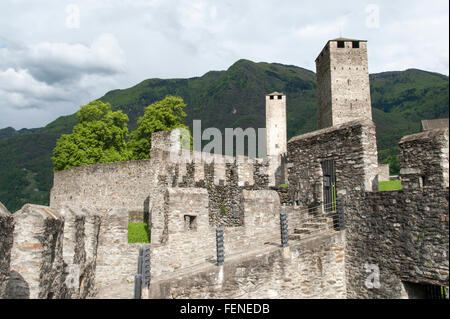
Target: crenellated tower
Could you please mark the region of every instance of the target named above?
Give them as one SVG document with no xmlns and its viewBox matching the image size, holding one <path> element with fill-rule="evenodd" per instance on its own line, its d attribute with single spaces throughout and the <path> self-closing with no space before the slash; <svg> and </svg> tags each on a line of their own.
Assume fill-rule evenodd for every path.
<svg viewBox="0 0 450 319">
<path fill-rule="evenodd" d="M 316 60 L 316 67 L 318 91 L 318 128 L 320 129 L 333 126 L 357 119 L 372 119 L 367 50 L 367 41 L 363 40 L 358 40 L 340 38 L 332 40 L 329 40 Z"/>
</svg>

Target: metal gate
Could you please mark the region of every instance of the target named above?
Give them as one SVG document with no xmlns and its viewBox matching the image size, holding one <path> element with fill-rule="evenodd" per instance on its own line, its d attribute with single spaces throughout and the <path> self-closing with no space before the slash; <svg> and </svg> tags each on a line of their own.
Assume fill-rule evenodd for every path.
<svg viewBox="0 0 450 319">
<path fill-rule="evenodd" d="M 336 198 L 336 177 L 335 160 L 325 160 L 320 164 L 322 165 L 323 179 L 323 197 L 324 211 L 328 212 L 337 211 Z"/>
</svg>

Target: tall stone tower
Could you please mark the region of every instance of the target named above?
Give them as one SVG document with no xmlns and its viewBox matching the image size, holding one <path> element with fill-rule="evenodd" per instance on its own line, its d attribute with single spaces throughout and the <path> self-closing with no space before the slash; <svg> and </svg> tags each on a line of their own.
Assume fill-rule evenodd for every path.
<svg viewBox="0 0 450 319">
<path fill-rule="evenodd" d="M 287 152 L 287 142 L 286 109 L 286 95 L 282 93 L 275 92 L 266 95 L 266 132 L 267 154 L 269 156 L 277 156 Z"/>
<path fill-rule="evenodd" d="M 318 91 L 318 128 L 320 129 L 336 125 L 356 119 L 367 118 L 372 119 L 369 79 L 367 52 L 367 41 L 340 38 L 328 41 L 316 60 L 316 67 Z"/>
</svg>

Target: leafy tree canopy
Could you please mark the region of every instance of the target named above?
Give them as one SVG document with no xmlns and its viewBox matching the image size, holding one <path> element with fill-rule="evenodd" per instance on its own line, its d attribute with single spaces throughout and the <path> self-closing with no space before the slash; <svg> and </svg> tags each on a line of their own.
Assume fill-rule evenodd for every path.
<svg viewBox="0 0 450 319">
<path fill-rule="evenodd" d="M 183 110 L 186 106 L 186 105 L 181 97 L 168 95 L 162 100 L 154 103 L 146 107 L 144 115 L 138 119 L 138 128 L 130 134 L 130 139 L 128 145 L 129 148 L 132 153 L 132 159 L 144 159 L 149 158 L 151 143 L 151 134 L 158 131 L 171 130 L 177 128 L 184 128 L 189 131 L 187 126 L 182 123 L 187 114 Z"/>
<path fill-rule="evenodd" d="M 79 123 L 74 126 L 72 134 L 64 134 L 58 139 L 56 147 L 54 148 L 52 160 L 56 171 L 83 165 L 130 160 L 130 153 L 127 148 L 126 139 L 128 132 L 127 124 L 128 120 L 128 116 L 121 111 L 111 112 L 111 104 L 98 101 L 94 101 L 82 107 L 77 113 Z"/>
</svg>

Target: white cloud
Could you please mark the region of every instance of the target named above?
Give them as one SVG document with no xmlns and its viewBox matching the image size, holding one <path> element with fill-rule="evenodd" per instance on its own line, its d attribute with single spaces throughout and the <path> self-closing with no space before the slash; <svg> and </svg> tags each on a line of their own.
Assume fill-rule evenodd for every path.
<svg viewBox="0 0 450 319">
<path fill-rule="evenodd" d="M 35 122 L 28 116 L 21 116 L 13 117 L 12 123 L 6 114 L 17 114 L 21 110 L 27 114 L 33 109 L 35 113 L 40 111 L 44 114 L 54 114 L 58 116 L 74 112 L 79 106 L 103 95 L 108 88 L 116 86 L 116 77 L 126 71 L 126 63 L 124 54 L 117 40 L 113 35 L 105 33 L 96 38 L 89 46 L 79 43 L 49 42 L 41 42 L 24 46 L 7 46 L 0 49 L 0 55 L 2 59 L 0 63 L 0 106 L 3 115 L 0 119 L 0 127 L 12 125 L 16 122 L 24 123 L 15 127 L 29 126 L 33 127 L 45 125 L 49 122 L 49 117 L 43 122 Z"/>
<path fill-rule="evenodd" d="M 335 37 L 337 32 L 342 32 L 348 24 L 348 18 L 345 16 L 340 17 L 335 21 L 330 22 L 332 23 L 319 23 L 302 26 L 294 32 L 295 36 L 302 38 L 323 38 L 327 39 Z"/>
<path fill-rule="evenodd" d="M 29 74 L 28 70 L 24 69 L 15 70 L 10 68 L 0 73 L 0 90 L 4 91 L 4 93 L 14 95 L 19 95 L 30 98 L 45 100 L 65 100 L 64 95 L 59 89 L 51 86 L 43 82 L 38 81 Z"/>
<path fill-rule="evenodd" d="M 65 81 L 70 82 L 74 82 L 84 75 L 89 74 L 112 75 L 125 71 L 125 64 L 124 55 L 116 39 L 110 34 L 103 34 L 98 38 L 89 46 L 77 43 L 73 44 L 65 43 L 42 42 L 28 47 L 19 54 L 18 63 L 28 69 L 33 76 L 40 80 L 48 83 L 52 83 Z"/>
</svg>

